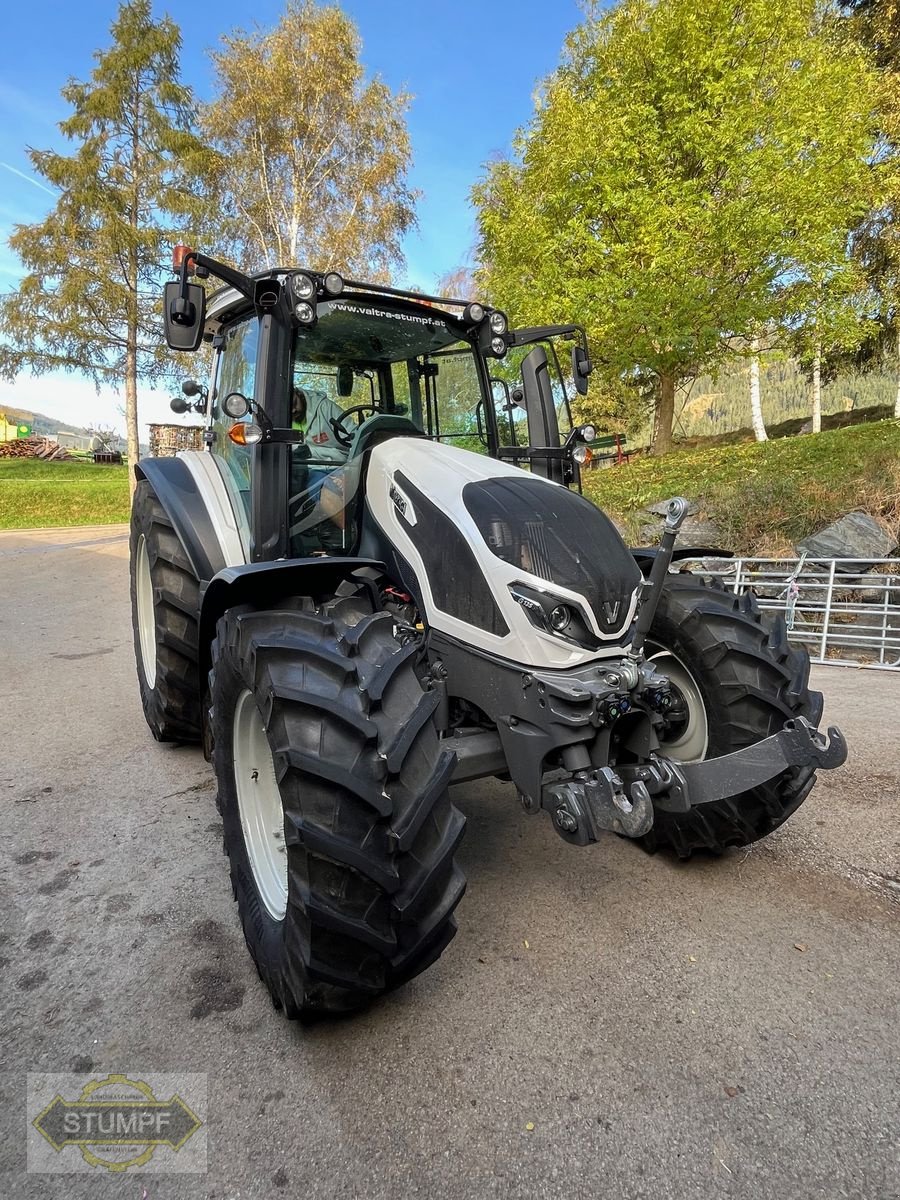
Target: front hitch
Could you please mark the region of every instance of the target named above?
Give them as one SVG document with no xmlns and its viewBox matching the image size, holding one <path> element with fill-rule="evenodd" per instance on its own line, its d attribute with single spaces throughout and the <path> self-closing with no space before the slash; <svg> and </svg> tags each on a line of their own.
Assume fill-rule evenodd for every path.
<svg viewBox="0 0 900 1200">
<path fill-rule="evenodd" d="M 780 731 L 755 744 L 729 754 L 700 762 L 684 764 L 653 754 L 649 762 L 618 767 L 626 789 L 632 789 L 639 784 L 652 796 L 655 807 L 670 812 L 685 812 L 695 807 L 742 794 L 763 784 L 787 770 L 795 768 L 835 769 L 847 760 L 847 743 L 837 726 L 830 726 L 824 735 L 801 716 L 786 722 Z"/>
<path fill-rule="evenodd" d="M 847 744 L 839 729 L 831 725 L 823 735 L 802 716 L 787 721 L 780 731 L 751 746 L 715 759 L 683 764 L 653 753 L 648 761 L 576 772 L 572 778 L 546 784 L 542 790 L 540 806 L 551 813 L 555 829 L 565 841 L 582 846 L 596 841 L 604 830 L 635 838 L 645 835 L 652 827 L 655 808 L 670 812 L 687 812 L 693 808 L 748 792 L 792 768 L 835 769 L 847 760 Z"/>
</svg>

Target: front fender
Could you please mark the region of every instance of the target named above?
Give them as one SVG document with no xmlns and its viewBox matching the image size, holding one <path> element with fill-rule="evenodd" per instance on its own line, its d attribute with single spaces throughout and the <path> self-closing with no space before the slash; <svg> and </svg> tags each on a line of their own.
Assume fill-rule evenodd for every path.
<svg viewBox="0 0 900 1200">
<path fill-rule="evenodd" d="M 210 667 L 210 649 L 217 622 L 226 610 L 240 604 L 250 603 L 259 608 L 271 607 L 286 596 L 310 596 L 318 603 L 333 597 L 341 583 L 353 577 L 354 573 L 365 570 L 360 577 L 361 582 L 385 571 L 384 563 L 366 558 L 350 558 L 309 557 L 297 559 L 254 563 L 222 568 L 209 583 L 202 596 L 199 633 L 200 649 L 200 678 L 204 679 Z"/>
<path fill-rule="evenodd" d="M 135 467 L 135 476 L 148 482 L 172 523 L 173 528 L 182 545 L 197 579 L 202 583 L 210 580 L 225 567 L 225 559 L 204 499 L 194 476 L 184 461 L 177 457 L 143 458 Z"/>
</svg>

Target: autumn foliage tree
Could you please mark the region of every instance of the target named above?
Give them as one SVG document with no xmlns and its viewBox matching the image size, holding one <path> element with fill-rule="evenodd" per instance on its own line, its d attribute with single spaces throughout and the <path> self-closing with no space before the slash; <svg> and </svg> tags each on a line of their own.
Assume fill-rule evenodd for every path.
<svg viewBox="0 0 900 1200">
<path fill-rule="evenodd" d="M 546 83 L 531 124 L 517 136 L 514 160 L 494 163 L 473 192 L 479 213 L 481 278 L 490 296 L 526 325 L 566 317 L 583 319 L 611 390 L 650 384 L 655 413 L 654 452 L 665 452 L 671 443 L 676 387 L 700 373 L 714 373 L 736 346 L 745 346 L 778 316 L 786 280 L 830 276 L 845 253 L 848 233 L 868 203 L 874 74 L 856 45 L 833 36 L 811 0 L 625 0 L 610 11 L 595 10 L 567 40 L 562 65 Z"/>
<path fill-rule="evenodd" d="M 195 154 L 192 93 L 179 80 L 180 34 L 170 18 L 154 21 L 149 0 L 129 0 L 121 5 L 111 28 L 112 46 L 96 53 L 96 66 L 87 82 L 70 81 L 61 93 L 73 111 L 59 126 L 72 151 L 30 150 L 31 167 L 59 194 L 55 206 L 42 222 L 16 226 L 9 243 L 26 270 L 18 290 L 0 300 L 0 372 L 9 378 L 26 369 L 38 374 L 57 369 L 81 372 L 100 382 L 123 386 L 129 457 L 132 463 L 139 457 L 137 380 L 154 378 L 167 369 L 159 319 L 160 279 L 176 223 L 182 227 L 192 202 L 188 192 L 179 190 L 174 173 L 180 161 Z"/>
<path fill-rule="evenodd" d="M 380 78 L 365 78 L 360 60 L 361 42 L 354 23 L 337 7 L 301 0 L 290 5 L 275 29 L 250 33 L 236 32 L 222 39 L 222 49 L 214 54 L 215 96 L 201 111 L 201 129 L 213 153 L 206 174 L 214 220 L 210 236 L 247 269 L 295 263 L 385 278 L 402 262 L 401 237 L 414 223 L 415 195 L 406 182 L 411 150 L 404 117 L 410 97 L 393 93 Z"/>
</svg>

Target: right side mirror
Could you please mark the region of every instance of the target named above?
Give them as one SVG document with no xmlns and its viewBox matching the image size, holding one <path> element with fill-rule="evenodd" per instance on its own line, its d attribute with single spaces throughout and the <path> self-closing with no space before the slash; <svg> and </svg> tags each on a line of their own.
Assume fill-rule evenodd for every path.
<svg viewBox="0 0 900 1200">
<path fill-rule="evenodd" d="M 588 354 L 582 346 L 577 345 L 572 347 L 572 370 L 574 383 L 577 393 L 583 396 L 587 394 L 588 386 L 588 377 L 593 369 Z"/>
<path fill-rule="evenodd" d="M 171 349 L 182 351 L 196 351 L 201 344 L 205 323 L 206 291 L 201 284 L 187 284 L 187 298 L 182 298 L 181 294 L 182 284 L 177 281 L 169 281 L 164 286 L 164 321 L 166 342 Z"/>
</svg>

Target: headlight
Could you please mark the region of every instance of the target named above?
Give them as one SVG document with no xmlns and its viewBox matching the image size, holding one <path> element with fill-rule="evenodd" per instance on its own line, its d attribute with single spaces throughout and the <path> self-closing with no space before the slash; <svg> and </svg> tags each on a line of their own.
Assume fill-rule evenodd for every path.
<svg viewBox="0 0 900 1200">
<path fill-rule="evenodd" d="M 233 420 L 238 420 L 245 416 L 250 410 L 248 399 L 238 392 L 232 392 L 223 399 L 222 407 L 225 414 Z"/>
<path fill-rule="evenodd" d="M 304 274 L 296 274 L 292 280 L 292 287 L 295 297 L 299 300 L 311 300 L 315 295 L 316 290 L 314 282 L 310 277 Z"/>
<path fill-rule="evenodd" d="M 596 428 L 591 424 L 587 424 L 580 427 L 579 434 L 586 443 L 594 440 L 596 436 Z"/>
<path fill-rule="evenodd" d="M 563 641 L 588 649 L 595 649 L 600 643 L 591 629 L 585 613 L 580 604 L 562 598 L 552 593 L 523 582 L 515 582 L 508 585 L 511 596 L 522 608 L 534 627 Z"/>
<path fill-rule="evenodd" d="M 336 272 L 329 272 L 324 277 L 323 284 L 325 292 L 330 296 L 337 296 L 341 294 L 344 288 L 344 281 L 341 275 Z"/>
<path fill-rule="evenodd" d="M 493 334 L 502 334 L 506 332 L 507 326 L 507 320 L 505 316 L 502 312 L 494 311 L 490 317 L 490 326 Z"/>
<path fill-rule="evenodd" d="M 558 604 L 550 611 L 549 620 L 551 627 L 555 632 L 562 632 L 570 625 L 572 618 L 572 612 L 569 607 L 563 604 Z"/>
<path fill-rule="evenodd" d="M 593 455 L 592 451 L 590 447 L 582 444 L 575 447 L 572 451 L 572 457 L 577 464 L 584 465 L 591 462 Z"/>
<path fill-rule="evenodd" d="M 295 306 L 295 315 L 300 322 L 306 324 L 311 324 L 315 318 L 315 311 L 310 303 L 302 302 Z"/>
</svg>

